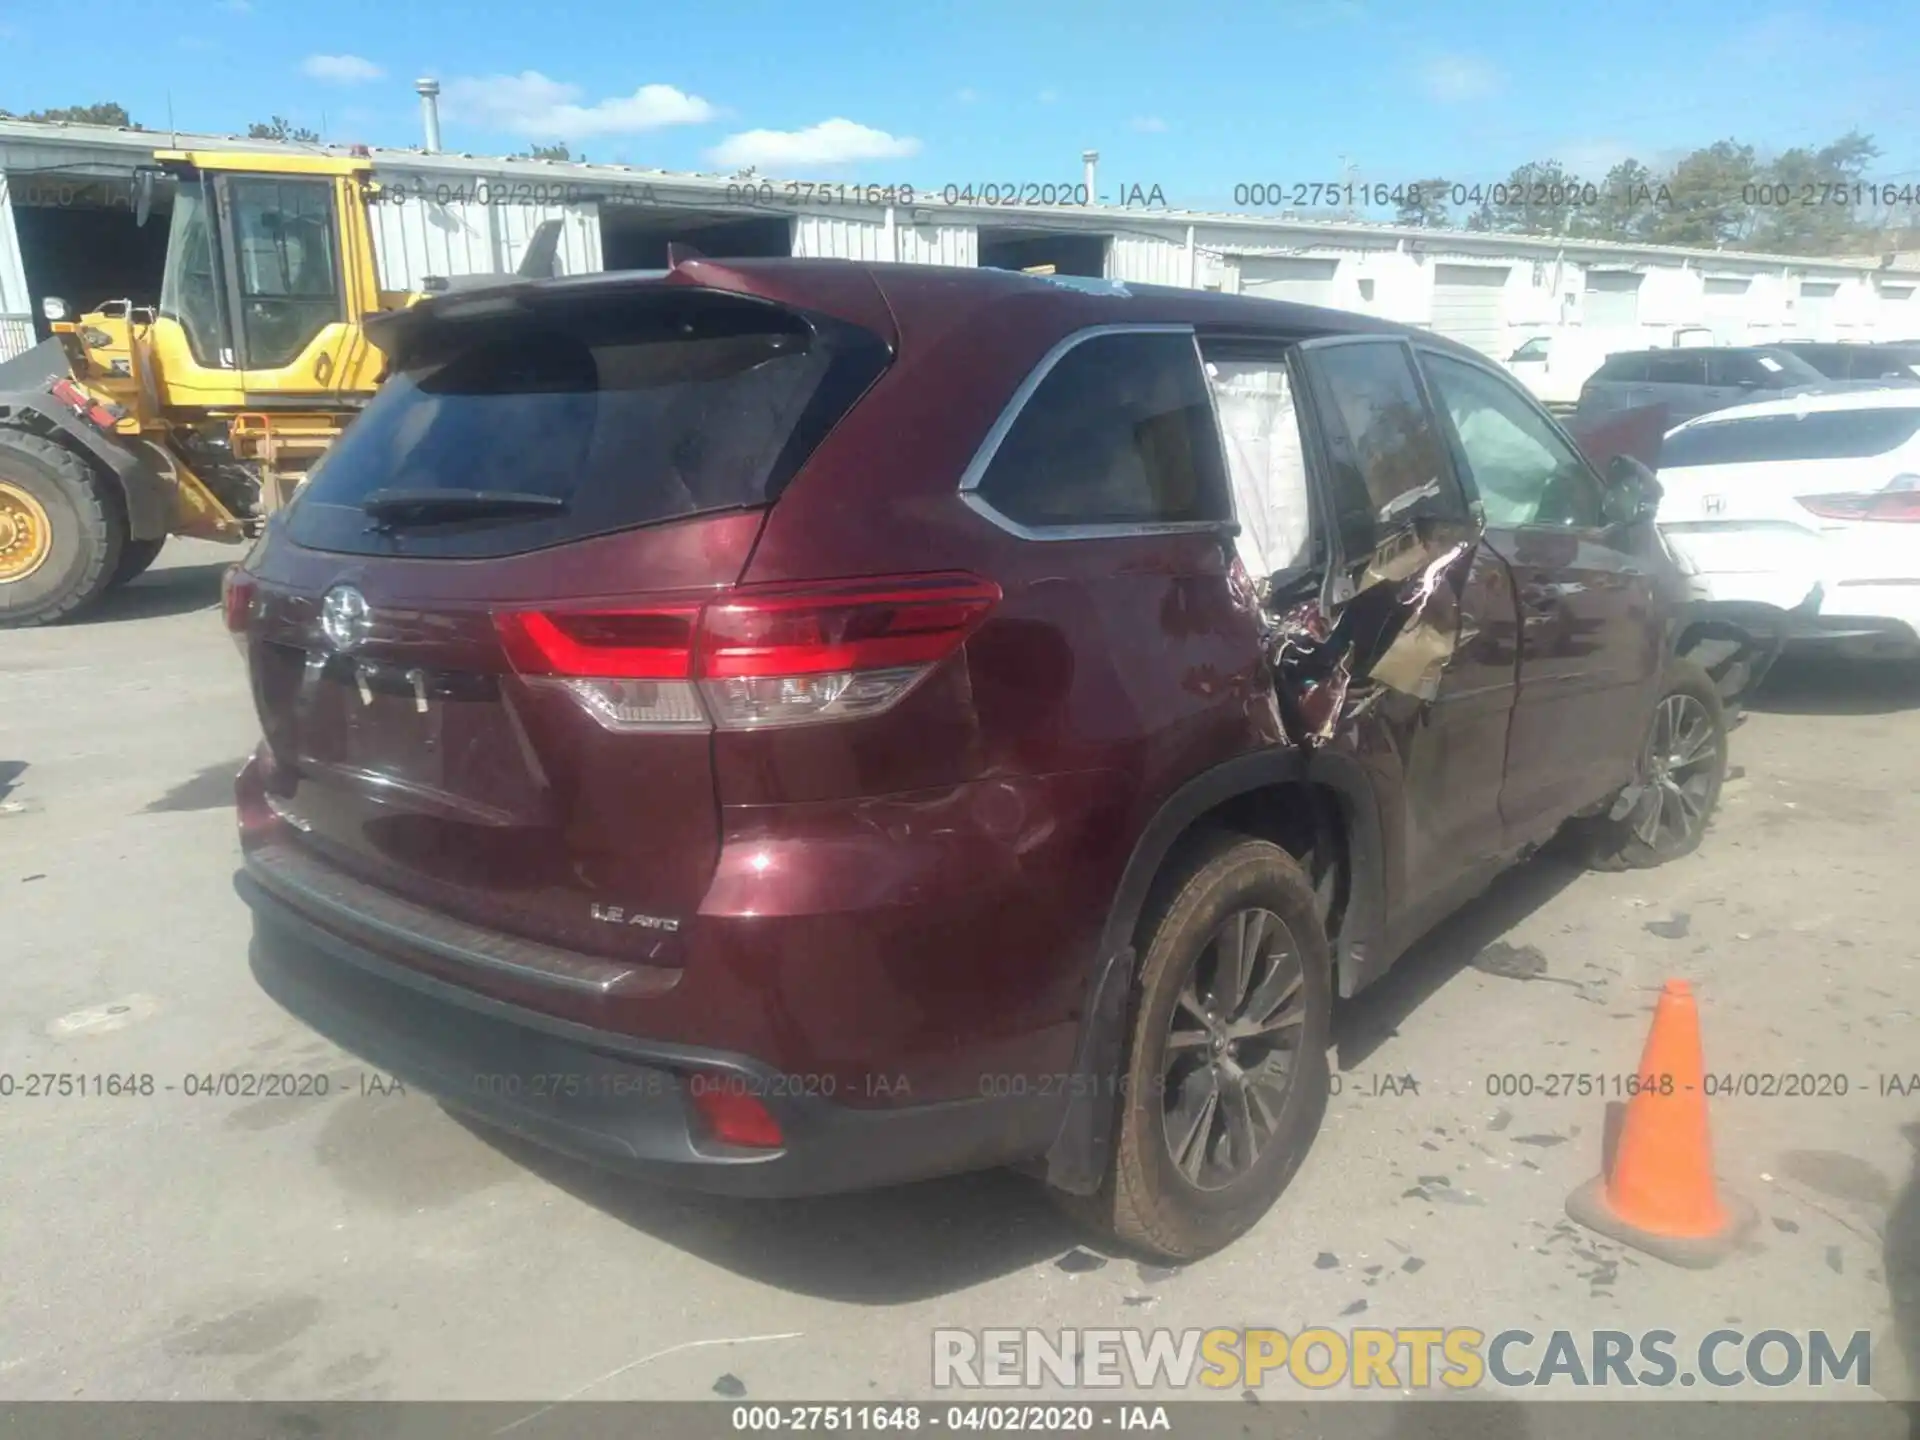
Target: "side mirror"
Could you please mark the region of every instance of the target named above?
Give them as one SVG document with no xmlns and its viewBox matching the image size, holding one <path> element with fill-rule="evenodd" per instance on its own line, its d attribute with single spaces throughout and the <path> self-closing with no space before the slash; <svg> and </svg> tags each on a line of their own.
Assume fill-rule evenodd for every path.
<svg viewBox="0 0 1920 1440">
<path fill-rule="evenodd" d="M 1652 519 L 1656 515 L 1663 492 L 1654 471 L 1633 456 L 1622 454 L 1614 457 L 1608 464 L 1606 473 L 1607 485 L 1602 501 L 1603 516 L 1610 525 L 1624 525 Z"/>
<path fill-rule="evenodd" d="M 41 303 L 42 316 L 49 322 L 59 322 L 67 320 L 70 314 L 69 306 L 64 299 L 53 296 L 46 296 Z"/>
</svg>

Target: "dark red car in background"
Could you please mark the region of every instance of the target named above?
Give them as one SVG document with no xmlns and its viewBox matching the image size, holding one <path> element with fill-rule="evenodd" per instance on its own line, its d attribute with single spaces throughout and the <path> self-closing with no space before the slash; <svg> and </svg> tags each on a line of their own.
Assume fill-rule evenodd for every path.
<svg viewBox="0 0 1920 1440">
<path fill-rule="evenodd" d="M 1697 845 L 1721 783 L 1726 737 L 1712 685 L 1671 650 L 1684 588 L 1654 529 L 1647 472 L 1598 473 L 1554 422 L 1489 360 L 1431 335 L 1349 314 L 1197 292 L 847 261 L 689 262 L 661 274 L 610 274 L 455 292 L 381 321 L 393 377 L 229 581 L 227 620 L 242 640 L 265 739 L 239 781 L 243 895 L 255 910 L 254 974 L 282 1005 L 343 1046 L 459 1110 L 588 1159 L 699 1187 L 769 1195 L 848 1189 L 1002 1164 L 1026 1164 L 1125 1240 L 1175 1258 L 1205 1253 L 1253 1225 L 1286 1183 L 1319 1125 L 1332 1001 L 1373 981 L 1415 937 L 1572 819 L 1607 863 L 1652 863 Z"/>
</svg>

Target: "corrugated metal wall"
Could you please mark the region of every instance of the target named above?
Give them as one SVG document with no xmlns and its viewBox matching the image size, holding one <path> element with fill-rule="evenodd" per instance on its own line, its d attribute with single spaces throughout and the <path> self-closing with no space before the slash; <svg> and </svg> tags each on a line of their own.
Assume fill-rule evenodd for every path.
<svg viewBox="0 0 1920 1440">
<path fill-rule="evenodd" d="M 803 215 L 796 218 L 793 228 L 793 256 L 809 258 L 842 258 L 874 262 L 890 260 L 884 221 L 834 216 Z"/>
<path fill-rule="evenodd" d="M 1137 283 L 1184 287 L 1189 284 L 1186 246 L 1168 240 L 1136 235 L 1115 235 L 1110 243 L 1108 259 L 1108 276 L 1112 279 Z"/>
<path fill-rule="evenodd" d="M 31 303 L 14 220 L 7 175 L 0 171 L 0 362 L 10 359 L 30 348 L 35 342 Z"/>
<path fill-rule="evenodd" d="M 1188 267 L 1188 250 L 1183 238 L 1159 238 L 1147 235 L 1121 234 L 1113 236 L 1108 251 L 1108 278 L 1140 284 L 1230 289 L 1234 267 L 1218 250 L 1210 248 L 1204 237 L 1197 237 L 1191 280 Z"/>
<path fill-rule="evenodd" d="M 978 230 L 972 225 L 932 224 L 918 225 L 898 224 L 896 228 L 898 260 L 907 263 L 973 268 L 978 266 Z"/>
<path fill-rule="evenodd" d="M 437 201 L 430 197 L 435 187 L 419 177 L 382 172 L 376 177 L 388 186 L 388 197 L 372 207 L 374 234 L 382 287 L 389 290 L 417 290 L 426 277 L 510 272 L 517 266 L 535 229 L 548 218 L 565 219 L 558 260 L 563 274 L 580 274 L 604 269 L 597 203 L 489 205 L 473 200 Z"/>
<path fill-rule="evenodd" d="M 972 268 L 978 264 L 977 230 L 971 225 L 911 224 L 905 212 L 896 211 L 892 254 L 889 250 L 885 218 L 801 215 L 795 220 L 793 252 L 796 256 L 965 267 Z"/>
</svg>

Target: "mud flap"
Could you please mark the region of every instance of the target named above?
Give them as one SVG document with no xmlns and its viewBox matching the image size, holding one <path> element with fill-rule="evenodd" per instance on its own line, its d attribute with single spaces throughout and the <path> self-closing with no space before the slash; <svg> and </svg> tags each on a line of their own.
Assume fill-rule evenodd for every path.
<svg viewBox="0 0 1920 1440">
<path fill-rule="evenodd" d="M 1423 520 L 1395 533 L 1358 566 L 1347 588 L 1350 598 L 1328 609 L 1319 597 L 1287 603 L 1274 618 L 1267 637 L 1267 656 L 1282 722 L 1292 742 L 1306 750 L 1332 740 L 1343 718 L 1354 718 L 1375 703 L 1384 689 L 1427 703 L 1436 697 L 1444 670 L 1462 639 L 1460 597 L 1482 526 Z"/>
</svg>

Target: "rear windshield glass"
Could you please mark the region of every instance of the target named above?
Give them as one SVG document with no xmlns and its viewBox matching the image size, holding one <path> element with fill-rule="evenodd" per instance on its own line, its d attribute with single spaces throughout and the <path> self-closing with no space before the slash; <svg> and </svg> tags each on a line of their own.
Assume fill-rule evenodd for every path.
<svg viewBox="0 0 1920 1440">
<path fill-rule="evenodd" d="M 411 555 L 473 556 L 512 553 L 698 513 L 769 503 L 818 442 L 878 373 L 887 355 L 877 336 L 757 302 L 707 293 L 534 304 L 506 317 L 446 322 L 426 334 L 311 476 L 288 518 L 291 539 L 316 548 L 375 553 L 398 547 Z M 377 532 L 361 505 L 378 491 L 445 489 L 535 494 L 565 501 L 565 509 L 405 524 L 396 535 Z"/>
<path fill-rule="evenodd" d="M 1825 411 L 1714 421 L 1683 429 L 1664 440 L 1660 464 L 1666 467 L 1856 458 L 1880 455 L 1896 448 L 1920 432 L 1920 408 L 1885 408 L 1842 411 Z"/>
</svg>

